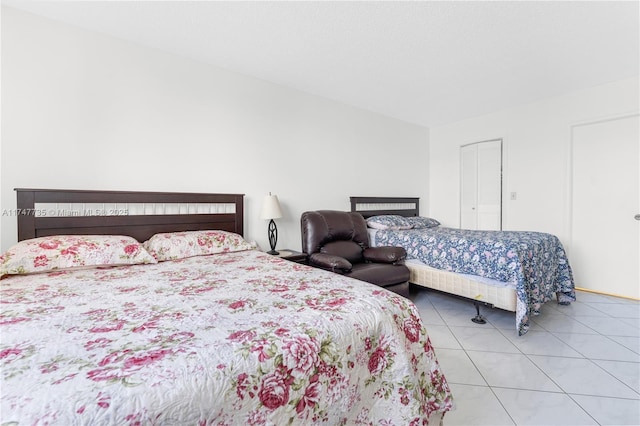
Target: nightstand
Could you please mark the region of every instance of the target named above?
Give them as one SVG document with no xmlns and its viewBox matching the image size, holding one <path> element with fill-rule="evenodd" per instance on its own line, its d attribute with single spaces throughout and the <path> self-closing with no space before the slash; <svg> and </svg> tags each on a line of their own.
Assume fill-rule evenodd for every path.
<svg viewBox="0 0 640 426">
<path fill-rule="evenodd" d="M 304 253 L 290 249 L 281 249 L 276 251 L 280 252 L 277 256 L 287 260 L 292 261 L 298 263 L 306 263 L 307 255 Z"/>
</svg>

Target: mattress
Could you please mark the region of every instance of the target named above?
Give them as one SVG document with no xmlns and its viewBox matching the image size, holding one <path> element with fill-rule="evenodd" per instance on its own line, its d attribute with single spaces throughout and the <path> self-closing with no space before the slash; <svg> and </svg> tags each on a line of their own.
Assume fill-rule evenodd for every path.
<svg viewBox="0 0 640 426">
<path fill-rule="evenodd" d="M 497 308 L 515 312 L 517 304 L 515 286 L 515 282 L 505 282 L 485 277 L 440 270 L 431 267 L 416 259 L 407 259 L 405 263 L 410 270 L 410 282 L 414 284 L 448 293 L 489 304 Z M 375 246 L 376 229 L 368 228 L 370 240 Z"/>
<path fill-rule="evenodd" d="M 563 304 L 575 301 L 575 290 L 572 272 L 564 247 L 556 236 L 542 232 L 465 230 L 436 226 L 422 228 L 373 230 L 369 231 L 371 246 L 399 246 L 407 250 L 407 258 L 418 261 L 433 268 L 451 273 L 467 274 L 462 278 L 458 279 L 446 274 L 442 274 L 448 292 L 470 298 L 483 297 L 496 306 L 511 306 L 511 302 L 504 304 L 505 300 L 497 300 L 488 293 L 494 293 L 502 299 L 512 300 L 507 291 L 499 290 L 503 285 L 493 289 L 496 283 L 489 280 L 514 284 L 515 300 L 516 328 L 520 336 L 528 331 L 531 316 L 539 315 L 542 304 L 554 299 Z M 480 283 L 483 287 L 477 287 L 475 277 L 489 278 Z M 438 280 L 423 276 L 425 284 Z"/>
<path fill-rule="evenodd" d="M 374 285 L 270 256 L 255 249 L 168 261 L 156 264 L 74 270 L 8 277 L 0 280 L 0 365 L 2 369 L 0 423 L 18 425 L 90 425 L 303 424 L 437 424 L 453 404 L 451 393 L 416 307 L 409 300 Z"/>
</svg>

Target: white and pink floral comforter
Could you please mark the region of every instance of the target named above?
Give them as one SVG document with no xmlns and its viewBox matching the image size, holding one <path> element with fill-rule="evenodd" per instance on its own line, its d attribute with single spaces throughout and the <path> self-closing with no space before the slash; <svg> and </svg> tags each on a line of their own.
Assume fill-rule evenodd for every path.
<svg viewBox="0 0 640 426">
<path fill-rule="evenodd" d="M 375 286 L 250 250 L 154 264 L 9 277 L 0 281 L 0 364 L 2 368 L 0 424 L 37 425 L 160 425 L 365 424 L 404 425 L 435 424 L 452 405 L 452 397 L 415 306 L 410 301 Z"/>
</svg>

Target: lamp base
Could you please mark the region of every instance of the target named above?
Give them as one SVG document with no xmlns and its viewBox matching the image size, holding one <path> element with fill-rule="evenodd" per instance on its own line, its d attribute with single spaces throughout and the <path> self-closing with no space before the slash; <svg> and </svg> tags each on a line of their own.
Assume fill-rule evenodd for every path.
<svg viewBox="0 0 640 426">
<path fill-rule="evenodd" d="M 268 226 L 268 236 L 271 250 L 266 253 L 273 255 L 277 255 L 280 253 L 279 252 L 275 250 L 277 239 L 278 234 L 277 231 L 277 227 L 273 219 L 271 219 Z"/>
</svg>

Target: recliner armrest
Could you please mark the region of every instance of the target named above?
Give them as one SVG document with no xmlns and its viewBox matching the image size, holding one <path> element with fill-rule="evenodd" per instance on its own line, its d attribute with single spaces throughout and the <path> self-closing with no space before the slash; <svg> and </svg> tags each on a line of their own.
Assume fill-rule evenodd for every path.
<svg viewBox="0 0 640 426">
<path fill-rule="evenodd" d="M 406 251 L 403 247 L 385 246 L 381 246 L 379 247 L 369 247 L 363 251 L 363 256 L 366 261 L 380 263 L 403 264 L 406 257 Z"/>
<path fill-rule="evenodd" d="M 322 253 L 314 253 L 309 256 L 309 265 L 318 267 L 329 270 L 333 272 L 348 272 L 352 270 L 352 265 L 349 261 L 344 258 L 338 256 Z"/>
</svg>

